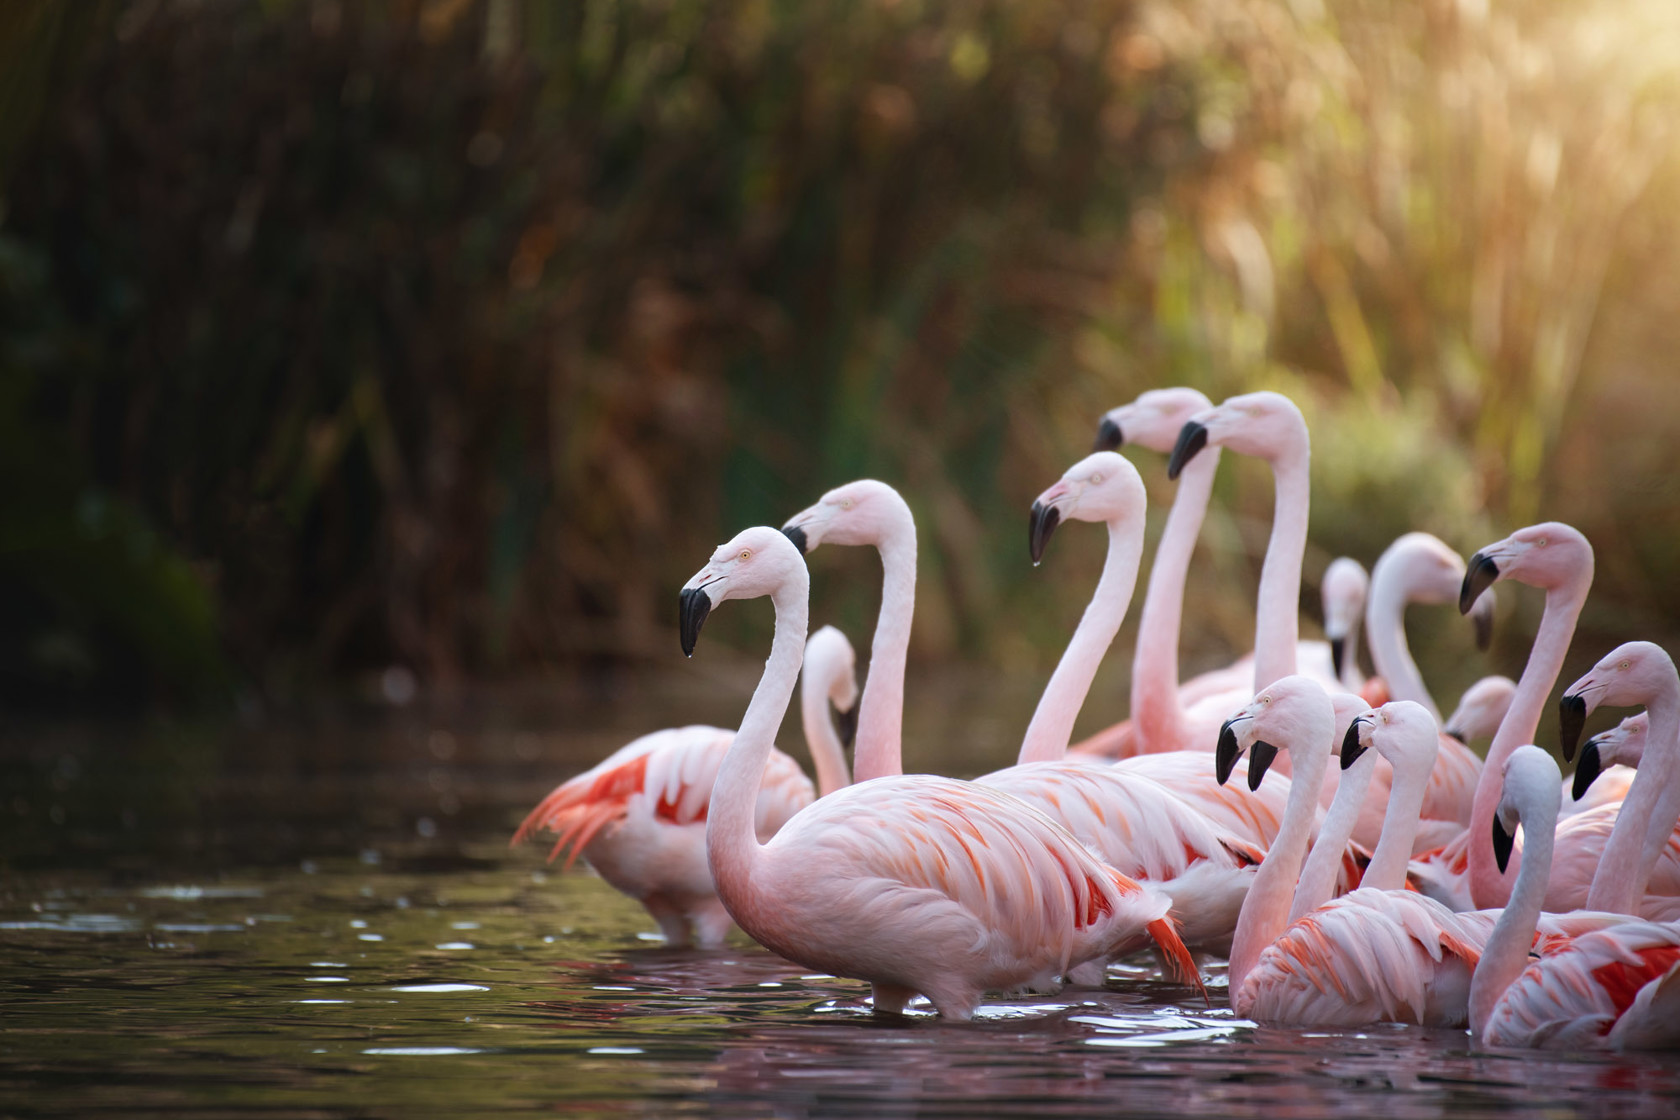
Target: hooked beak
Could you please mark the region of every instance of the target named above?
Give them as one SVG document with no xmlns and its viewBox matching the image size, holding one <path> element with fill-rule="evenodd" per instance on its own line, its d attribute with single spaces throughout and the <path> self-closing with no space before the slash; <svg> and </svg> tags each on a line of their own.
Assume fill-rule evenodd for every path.
<svg viewBox="0 0 1680 1120">
<path fill-rule="evenodd" d="M 1497 866 L 1501 874 L 1505 874 L 1513 845 L 1513 835 L 1505 831 L 1498 813 L 1493 816 L 1492 829 L 1492 841 Z"/>
<path fill-rule="evenodd" d="M 1369 716 L 1361 715 L 1352 721 L 1342 743 L 1340 754 L 1340 768 L 1344 771 L 1348 770 L 1367 749 L 1360 741 L 1360 727 L 1371 723 Z"/>
<path fill-rule="evenodd" d="M 1459 607 L 1461 614 L 1468 614 L 1477 599 L 1498 578 L 1499 570 L 1494 560 L 1481 552 L 1477 552 L 1470 560 L 1461 588 Z"/>
<path fill-rule="evenodd" d="M 1485 600 L 1479 596 L 1471 612 L 1474 629 L 1476 649 L 1480 652 L 1485 652 L 1490 648 L 1493 634 L 1494 616 L 1493 611 L 1482 606 Z"/>
<path fill-rule="evenodd" d="M 1572 792 L 1573 800 L 1578 801 L 1583 797 L 1601 772 L 1602 766 L 1601 754 L 1596 737 L 1587 741 L 1581 749 L 1581 755 L 1575 771 Z"/>
<path fill-rule="evenodd" d="M 1047 542 L 1060 520 L 1060 514 L 1055 507 L 1035 500 L 1031 509 L 1029 528 L 1029 551 L 1033 563 L 1036 567 L 1041 561 Z"/>
<path fill-rule="evenodd" d="M 1468 741 L 1466 732 L 1459 728 L 1451 727 L 1443 728 L 1443 734 L 1458 741 L 1462 744 L 1467 745 Z"/>
<path fill-rule="evenodd" d="M 803 557 L 807 552 L 808 543 L 806 533 L 802 527 L 792 524 L 782 527 L 782 532 L 795 546 Z"/>
<path fill-rule="evenodd" d="M 829 710 L 839 738 L 843 747 L 850 747 L 855 739 L 860 704 L 855 703 L 849 708 L 842 710 L 829 700 Z"/>
<path fill-rule="evenodd" d="M 1117 450 L 1123 445 L 1123 433 L 1117 422 L 1106 416 L 1100 422 L 1092 448 L 1093 452 L 1107 450 Z"/>
<path fill-rule="evenodd" d="M 1221 726 L 1216 749 L 1216 780 L 1221 787 L 1226 784 L 1242 751 L 1231 724 L 1247 716 L 1238 716 L 1227 720 Z"/>
<path fill-rule="evenodd" d="M 1331 651 L 1334 673 L 1339 680 L 1342 676 L 1346 644 L 1345 638 L 1341 637 L 1330 638 Z"/>
<path fill-rule="evenodd" d="M 692 656 L 702 626 L 713 605 L 711 599 L 701 587 L 683 588 L 680 594 L 680 606 L 679 617 L 681 645 L 685 656 Z"/>
<path fill-rule="evenodd" d="M 1192 458 L 1206 446 L 1208 438 L 1207 428 L 1199 422 L 1192 420 L 1186 422 L 1180 431 L 1178 439 L 1168 464 L 1168 478 L 1175 481 L 1184 467 Z"/>
<path fill-rule="evenodd" d="M 1275 760 L 1279 752 L 1278 748 L 1258 739 L 1251 747 L 1248 771 L 1248 786 L 1251 792 L 1258 790 L 1267 771 Z"/>
<path fill-rule="evenodd" d="M 1588 712 L 1584 695 L 1566 695 L 1559 700 L 1560 740 L 1560 748 L 1565 761 L 1573 761 Z"/>
</svg>

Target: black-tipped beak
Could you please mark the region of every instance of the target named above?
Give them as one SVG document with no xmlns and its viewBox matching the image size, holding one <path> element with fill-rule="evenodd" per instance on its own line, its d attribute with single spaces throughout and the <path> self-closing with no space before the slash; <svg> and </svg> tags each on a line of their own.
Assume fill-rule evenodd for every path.
<svg viewBox="0 0 1680 1120">
<path fill-rule="evenodd" d="M 1580 759 L 1576 766 L 1572 790 L 1572 799 L 1578 801 L 1583 797 L 1601 772 L 1602 766 L 1601 754 L 1595 738 L 1587 741 L 1582 748 Z"/>
<path fill-rule="evenodd" d="M 1176 480 L 1185 465 L 1207 445 L 1208 433 L 1205 426 L 1195 421 L 1187 421 L 1181 430 L 1168 464 L 1168 476 L 1170 480 Z"/>
<path fill-rule="evenodd" d="M 1278 748 L 1258 739 L 1249 749 L 1248 786 L 1251 792 L 1258 791 L 1266 773 L 1278 755 Z"/>
<path fill-rule="evenodd" d="M 1346 644 L 1345 638 L 1336 637 L 1330 639 L 1334 675 L 1339 679 L 1342 675 Z"/>
<path fill-rule="evenodd" d="M 1499 572 L 1497 565 L 1492 559 L 1478 551 L 1470 560 L 1461 588 L 1459 607 L 1461 614 L 1468 614 L 1471 608 L 1480 595 L 1497 579 Z"/>
<path fill-rule="evenodd" d="M 702 626 L 713 605 L 711 599 L 702 588 L 683 588 L 680 594 L 680 634 L 682 648 L 685 656 L 692 656 Z"/>
<path fill-rule="evenodd" d="M 1559 700 L 1560 748 L 1565 761 L 1573 761 L 1587 717 L 1587 707 L 1584 697 L 1577 695 L 1565 695 Z"/>
<path fill-rule="evenodd" d="M 1472 611 L 1476 647 L 1479 652 L 1485 652 L 1490 648 L 1493 635 L 1494 616 L 1492 610 Z"/>
<path fill-rule="evenodd" d="M 1368 717 L 1361 716 L 1354 719 L 1343 739 L 1340 752 L 1340 769 L 1346 772 L 1367 749 L 1360 741 L 1359 731 L 1362 724 L 1369 723 Z"/>
<path fill-rule="evenodd" d="M 1453 727 L 1448 727 L 1443 730 L 1443 734 L 1458 741 L 1462 744 L 1467 745 L 1468 743 L 1467 733 L 1461 729 Z"/>
<path fill-rule="evenodd" d="M 1107 450 L 1111 451 L 1119 449 L 1123 443 L 1123 433 L 1118 423 L 1105 416 L 1100 423 L 1092 448 L 1093 452 Z"/>
<path fill-rule="evenodd" d="M 803 557 L 807 552 L 807 537 L 802 527 L 790 525 L 783 527 L 782 532 L 794 545 Z"/>
<path fill-rule="evenodd" d="M 1505 873 L 1513 846 L 1513 838 L 1511 834 L 1506 832 L 1497 812 L 1492 821 L 1492 841 L 1497 866 L 1501 874 Z"/>
<path fill-rule="evenodd" d="M 855 739 L 858 718 L 859 704 L 855 703 L 849 708 L 841 710 L 830 700 L 829 705 L 831 717 L 843 747 L 850 747 Z"/>
<path fill-rule="evenodd" d="M 1031 509 L 1029 529 L 1029 550 L 1032 561 L 1035 566 L 1040 563 L 1047 543 L 1060 519 L 1060 514 L 1055 507 L 1035 501 Z"/>
<path fill-rule="evenodd" d="M 1226 784 L 1242 751 L 1237 741 L 1231 720 L 1227 720 L 1221 726 L 1216 749 L 1216 780 L 1221 787 Z"/>
</svg>

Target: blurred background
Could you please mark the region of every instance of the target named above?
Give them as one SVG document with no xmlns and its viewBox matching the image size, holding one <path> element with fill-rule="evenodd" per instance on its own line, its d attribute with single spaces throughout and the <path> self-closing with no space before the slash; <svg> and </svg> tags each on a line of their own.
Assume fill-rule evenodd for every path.
<svg viewBox="0 0 1680 1120">
<path fill-rule="evenodd" d="M 1028 503 L 1088 449 L 1100 413 L 1152 387 L 1191 383 L 1215 399 L 1259 387 L 1290 393 L 1312 425 L 1314 507 L 1302 600 L 1305 634 L 1316 634 L 1318 572 L 1339 553 L 1371 563 L 1397 534 L 1420 527 L 1467 554 L 1537 519 L 1568 520 L 1594 542 L 1598 575 L 1566 675 L 1622 640 L 1679 637 L 1680 9 L 1672 0 L 1033 0 L 742 0 L 702 4 L 649 0 L 12 1 L 0 9 L 0 702 L 15 712 L 277 711 L 335 692 L 391 704 L 505 685 L 563 690 L 628 674 L 680 671 L 675 591 L 718 543 L 749 523 L 779 523 L 833 486 L 861 475 L 890 480 L 914 506 L 922 539 L 913 673 L 943 667 L 1042 682 L 1096 581 L 1104 534 L 1065 529 L 1036 571 L 1024 544 Z M 1227 455 L 1189 585 L 1186 670 L 1246 651 L 1273 493 L 1264 465 Z M 1478 655 L 1451 608 L 1412 611 L 1415 650 L 1448 707 L 1473 676 L 1522 668 L 1541 596 L 1512 588 L 1492 655 Z M 873 555 L 814 554 L 814 622 L 836 621 L 866 650 L 880 584 Z M 701 652 L 754 678 L 770 631 L 767 608 L 717 614 Z M 1121 716 L 1135 610 L 1092 699 L 1098 718 Z M 1173 493 L 1160 457 L 1129 450 L 1151 489 L 1151 541 Z"/>
</svg>

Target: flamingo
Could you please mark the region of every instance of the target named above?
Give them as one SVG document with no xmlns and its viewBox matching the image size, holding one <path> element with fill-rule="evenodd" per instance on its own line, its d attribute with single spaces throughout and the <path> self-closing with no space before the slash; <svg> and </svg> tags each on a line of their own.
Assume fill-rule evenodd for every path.
<svg viewBox="0 0 1680 1120">
<path fill-rule="evenodd" d="M 1485 942 L 1468 991 L 1470 1028 L 1477 1039 L 1487 1046 L 1583 1049 L 1668 1049 L 1680 1046 L 1680 925 L 1634 921 L 1586 933 L 1532 962 L 1528 953 L 1547 889 L 1562 779 L 1551 757 L 1533 745 L 1520 745 L 1501 762 L 1502 790 L 1490 828 L 1495 857 L 1502 870 L 1513 850 L 1513 836 L 1520 823 L 1527 841 L 1510 899 Z"/>
<path fill-rule="evenodd" d="M 530 812 L 512 838 L 516 845 L 546 828 L 558 834 L 549 861 L 569 846 L 565 868 L 581 855 L 610 885 L 640 902 L 657 923 L 669 946 L 721 946 L 733 924 L 716 893 L 706 861 L 705 831 L 714 780 L 735 732 L 700 724 L 654 732 L 632 741 L 589 770 L 560 785 Z M 817 792 L 793 758 L 772 748 L 756 805 L 754 822 L 758 835 L 767 839 L 819 793 L 825 796 L 849 782 L 841 734 L 849 738 L 857 701 L 853 648 L 839 630 L 825 626 L 809 639 L 802 685 L 802 724 L 818 776 Z M 829 720 L 828 707 L 835 709 L 841 732 Z"/>
<path fill-rule="evenodd" d="M 1558 828 L 1545 902 L 1548 910 L 1564 910 L 1578 907 L 1673 920 L 1680 919 L 1680 837 L 1675 834 L 1676 819 L 1680 817 L 1680 783 L 1669 780 L 1680 745 L 1680 674 L 1666 652 L 1651 642 L 1635 641 L 1618 646 L 1566 690 L 1560 702 L 1562 746 L 1566 758 L 1573 757 L 1583 721 L 1598 705 L 1645 705 L 1652 747 L 1623 803 L 1606 805 L 1570 817 Z"/>
<path fill-rule="evenodd" d="M 1178 975 L 1194 980 L 1194 965 L 1167 916 L 1170 899 L 1102 864 L 1061 827 L 1017 799 L 975 784 L 927 775 L 888 775 L 848 786 L 801 809 L 767 842 L 760 842 L 752 818 L 773 736 L 792 695 L 806 629 L 810 580 L 798 548 L 776 528 L 747 529 L 719 548 L 681 591 L 681 635 L 684 652 L 691 655 L 707 613 L 725 600 L 769 597 L 775 609 L 775 633 L 766 669 L 718 772 L 707 829 L 707 854 L 719 898 L 740 927 L 768 949 L 807 967 L 872 983 L 875 1010 L 899 1012 L 916 993 L 925 996 L 944 1018 L 968 1020 L 985 991 L 1048 987 L 1086 961 L 1106 961 L 1154 941 Z"/>
<path fill-rule="evenodd" d="M 1460 596 L 1460 613 L 1467 613 L 1477 597 L 1497 580 L 1513 580 L 1545 590 L 1545 607 L 1536 637 L 1510 706 L 1491 743 L 1474 793 L 1469 827 L 1455 840 L 1414 860 L 1410 877 L 1417 887 L 1456 910 L 1502 906 L 1510 895 L 1511 877 L 1497 868 L 1487 839 L 1500 794 L 1499 783 L 1504 761 L 1517 746 L 1532 742 L 1546 698 L 1556 680 L 1593 576 L 1593 553 L 1589 541 L 1573 527 L 1554 521 L 1526 527 L 1478 551 L 1470 560 Z"/>
<path fill-rule="evenodd" d="M 1491 739 L 1510 708 L 1516 689 L 1516 683 L 1504 675 L 1490 675 L 1479 679 L 1463 692 L 1457 706 L 1443 723 L 1444 733 L 1467 745 L 1484 738 Z M 1479 596 L 1477 606 L 1483 600 Z"/>
<path fill-rule="evenodd" d="M 1333 670 L 1343 688 L 1350 693 L 1360 693 L 1366 684 L 1358 666 L 1359 627 L 1368 600 L 1370 577 L 1363 565 L 1351 557 L 1343 556 L 1333 560 L 1326 567 L 1320 581 L 1324 633 L 1330 645 Z"/>
</svg>

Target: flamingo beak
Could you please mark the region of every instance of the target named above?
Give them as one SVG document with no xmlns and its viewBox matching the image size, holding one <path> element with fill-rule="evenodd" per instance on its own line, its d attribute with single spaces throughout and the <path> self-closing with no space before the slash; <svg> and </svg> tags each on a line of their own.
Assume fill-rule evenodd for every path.
<svg viewBox="0 0 1680 1120">
<path fill-rule="evenodd" d="M 1367 725 L 1371 722 L 1367 716 L 1355 717 L 1350 725 L 1341 745 L 1340 754 L 1340 768 L 1344 771 L 1348 770 L 1367 749 L 1360 741 L 1360 725 Z"/>
<path fill-rule="evenodd" d="M 1443 728 L 1443 734 L 1458 741 L 1462 744 L 1467 745 L 1468 741 L 1466 732 L 1459 728 L 1451 727 Z"/>
<path fill-rule="evenodd" d="M 1047 542 L 1060 520 L 1060 514 L 1053 505 L 1047 505 L 1040 501 L 1035 501 L 1031 509 L 1029 527 L 1029 550 L 1033 564 L 1037 566 L 1041 561 Z"/>
<path fill-rule="evenodd" d="M 1470 560 L 1461 588 L 1459 607 L 1461 614 L 1468 614 L 1477 599 L 1498 578 L 1499 570 L 1494 560 L 1481 552 L 1477 552 Z"/>
<path fill-rule="evenodd" d="M 1107 450 L 1111 451 L 1118 450 L 1123 444 L 1123 433 L 1118 423 L 1112 419 L 1105 416 L 1099 424 L 1096 437 L 1092 448 L 1093 452 Z"/>
<path fill-rule="evenodd" d="M 1180 430 L 1178 439 L 1168 464 L 1168 478 L 1175 481 L 1184 467 L 1192 458 L 1206 446 L 1208 439 L 1208 430 L 1204 425 L 1191 419 Z"/>
<path fill-rule="evenodd" d="M 1335 637 L 1330 639 L 1331 651 L 1334 672 L 1338 680 L 1342 676 L 1346 645 L 1345 637 Z"/>
<path fill-rule="evenodd" d="M 1588 712 L 1586 702 L 1582 695 L 1563 695 L 1559 702 L 1560 740 L 1561 753 L 1566 761 L 1573 761 Z"/>
<path fill-rule="evenodd" d="M 1579 802 L 1602 771 L 1601 755 L 1596 737 L 1587 741 L 1581 749 L 1581 755 L 1575 771 L 1572 792 L 1572 799 Z"/>
<path fill-rule="evenodd" d="M 808 543 L 807 536 L 803 528 L 796 525 L 789 525 L 782 528 L 782 532 L 794 545 L 802 556 L 806 555 Z"/>
<path fill-rule="evenodd" d="M 839 708 L 830 699 L 829 704 L 830 714 L 843 747 L 850 747 L 855 740 L 858 718 L 859 705 L 855 703 L 849 708 L 843 710 Z"/>
<path fill-rule="evenodd" d="M 1485 653 L 1490 647 L 1493 635 L 1494 617 L 1490 598 L 1483 596 L 1479 596 L 1471 611 L 1477 651 Z"/>
<path fill-rule="evenodd" d="M 1492 824 L 1492 841 L 1497 867 L 1502 875 L 1506 872 L 1513 845 L 1513 836 L 1505 830 L 1498 813 L 1495 813 Z"/>
<path fill-rule="evenodd" d="M 1216 749 L 1216 779 L 1219 785 L 1225 785 L 1233 772 L 1235 763 L 1242 753 L 1232 726 L 1233 720 L 1226 720 L 1221 726 Z"/>
<path fill-rule="evenodd" d="M 1279 752 L 1277 748 L 1266 742 L 1257 740 L 1250 748 L 1250 758 L 1248 770 L 1248 786 L 1251 792 L 1258 791 L 1267 771 L 1275 760 Z"/>
<path fill-rule="evenodd" d="M 711 599 L 702 588 L 683 588 L 680 594 L 679 621 L 681 646 L 685 655 L 691 658 L 702 626 L 713 605 Z"/>
</svg>

